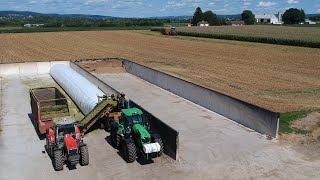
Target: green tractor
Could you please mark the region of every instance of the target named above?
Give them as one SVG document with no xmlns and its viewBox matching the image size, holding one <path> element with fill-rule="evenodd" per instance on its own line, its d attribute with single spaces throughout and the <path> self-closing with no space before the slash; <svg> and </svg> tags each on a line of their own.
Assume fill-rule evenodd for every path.
<svg viewBox="0 0 320 180">
<path fill-rule="evenodd" d="M 151 155 L 155 155 L 158 157 L 163 154 L 163 143 L 159 134 L 151 133 L 150 127 L 148 122 L 144 121 L 142 117 L 143 114 L 141 110 L 137 108 L 132 108 L 128 109 L 121 109 L 121 116 L 119 120 L 112 123 L 111 128 L 111 140 L 114 147 L 119 149 L 122 154 L 124 159 L 129 163 L 136 161 L 137 153 L 140 152 L 148 159 Z"/>
</svg>

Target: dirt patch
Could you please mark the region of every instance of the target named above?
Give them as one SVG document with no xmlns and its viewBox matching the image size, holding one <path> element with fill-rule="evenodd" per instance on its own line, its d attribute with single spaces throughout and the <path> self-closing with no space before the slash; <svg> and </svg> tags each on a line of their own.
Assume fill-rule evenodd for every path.
<svg viewBox="0 0 320 180">
<path fill-rule="evenodd" d="M 319 155 L 320 153 L 320 112 L 315 112 L 311 113 L 307 116 L 303 118 L 297 120 L 292 123 L 291 127 L 298 129 L 309 131 L 311 133 L 306 135 L 302 134 L 281 134 L 280 137 L 280 142 L 286 145 L 288 145 L 292 146 L 292 148 L 298 152 L 303 154 L 305 159 L 308 160 L 313 160 L 320 159 Z"/>
<path fill-rule="evenodd" d="M 317 140 L 320 141 L 320 112 L 316 112 L 309 114 L 307 117 L 294 121 L 292 125 L 291 126 L 295 128 L 306 130 L 311 132 L 311 134 L 310 135 L 313 140 Z"/>
<path fill-rule="evenodd" d="M 121 61 L 115 60 L 110 60 L 106 61 L 102 61 L 84 62 L 80 63 L 81 67 L 82 67 L 89 72 L 98 74 L 111 73 L 124 73 L 126 72 L 122 65 Z"/>
</svg>

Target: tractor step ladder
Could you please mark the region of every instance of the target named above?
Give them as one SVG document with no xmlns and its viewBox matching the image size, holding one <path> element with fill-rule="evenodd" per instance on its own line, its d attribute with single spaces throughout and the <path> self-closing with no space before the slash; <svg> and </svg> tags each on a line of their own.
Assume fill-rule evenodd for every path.
<svg viewBox="0 0 320 180">
<path fill-rule="evenodd" d="M 84 134 L 101 118 L 108 115 L 114 106 L 115 107 L 117 104 L 117 102 L 112 100 L 106 99 L 101 102 L 88 114 L 80 121 L 77 123 L 82 134 Z"/>
</svg>

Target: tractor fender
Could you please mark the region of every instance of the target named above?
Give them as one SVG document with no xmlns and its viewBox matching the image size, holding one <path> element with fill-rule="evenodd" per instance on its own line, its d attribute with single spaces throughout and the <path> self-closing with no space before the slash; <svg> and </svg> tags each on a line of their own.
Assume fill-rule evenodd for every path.
<svg viewBox="0 0 320 180">
<path fill-rule="evenodd" d="M 152 139 L 157 139 L 162 137 L 158 134 L 154 133 L 155 134 L 151 134 Z"/>
<path fill-rule="evenodd" d="M 134 140 L 131 138 L 126 138 L 128 139 L 124 139 L 124 140 L 126 144 L 130 143 L 134 143 Z"/>
<path fill-rule="evenodd" d="M 112 128 L 114 129 L 118 129 L 119 128 L 119 124 L 115 122 L 114 121 L 111 125 Z"/>
<path fill-rule="evenodd" d="M 86 146 L 88 145 L 85 143 L 81 140 L 82 141 L 79 141 L 78 145 L 79 147 Z"/>
<path fill-rule="evenodd" d="M 54 146 L 54 147 L 53 151 L 62 150 L 63 150 L 63 148 L 58 146 Z"/>
</svg>

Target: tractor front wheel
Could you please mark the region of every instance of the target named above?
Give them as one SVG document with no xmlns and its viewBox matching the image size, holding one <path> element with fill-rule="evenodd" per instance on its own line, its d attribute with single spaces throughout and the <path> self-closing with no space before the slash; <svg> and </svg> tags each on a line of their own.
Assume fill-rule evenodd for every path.
<svg viewBox="0 0 320 180">
<path fill-rule="evenodd" d="M 63 170 L 64 163 L 64 159 L 62 150 L 57 150 L 52 154 L 54 154 L 53 161 L 54 159 L 53 165 L 55 170 L 58 171 Z"/>
<path fill-rule="evenodd" d="M 161 138 L 159 137 L 157 138 L 155 138 L 155 143 L 158 143 L 160 146 L 160 151 L 158 152 L 158 156 L 161 156 L 162 155 L 164 150 L 164 146 Z"/>
<path fill-rule="evenodd" d="M 113 127 L 112 126 L 110 134 L 111 136 L 112 145 L 117 149 L 120 147 L 120 137 L 117 133 L 117 129 Z"/>
<path fill-rule="evenodd" d="M 136 147 L 134 143 L 132 142 L 127 143 L 124 141 L 122 145 L 122 149 L 123 157 L 124 158 L 126 162 L 130 163 L 135 161 L 137 155 L 136 152 Z"/>
<path fill-rule="evenodd" d="M 80 149 L 80 165 L 83 166 L 87 166 L 89 163 L 89 155 L 88 148 L 85 144 L 85 146 L 81 146 Z"/>
</svg>

